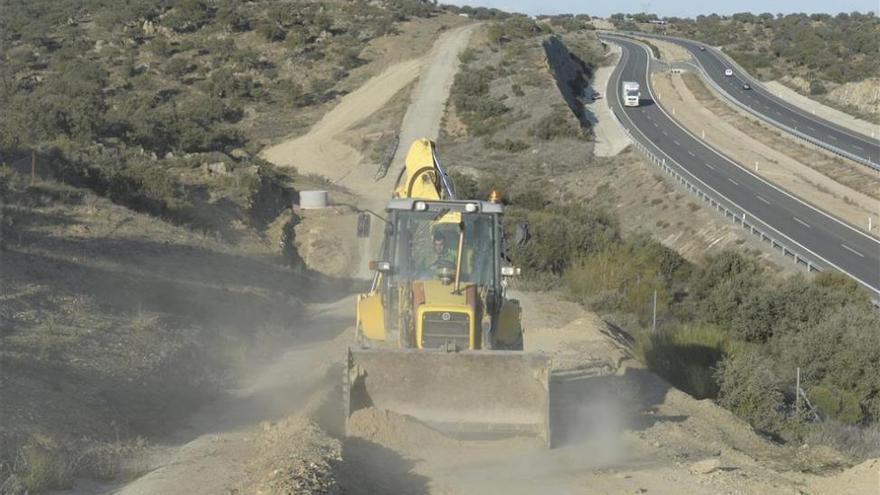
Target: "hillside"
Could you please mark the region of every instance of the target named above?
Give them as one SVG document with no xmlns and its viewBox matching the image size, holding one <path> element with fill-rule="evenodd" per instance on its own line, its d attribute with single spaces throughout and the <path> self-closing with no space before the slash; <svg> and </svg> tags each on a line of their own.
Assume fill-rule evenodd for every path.
<svg viewBox="0 0 880 495">
<path fill-rule="evenodd" d="M 876 466 L 876 442 L 880 409 L 880 331 L 880 319 L 862 290 L 841 275 L 794 276 L 742 233 L 697 204 L 629 147 L 612 156 L 596 156 L 592 94 L 597 72 L 615 63 L 584 15 L 529 19 L 492 9 L 440 6 L 419 0 L 355 1 L 154 0 L 121 5 L 103 0 L 36 1 L 2 0 L 2 47 L 0 161 L 0 495 L 70 489 L 90 493 L 457 493 L 570 491 L 591 485 L 615 493 L 762 493 L 782 489 L 834 494 L 837 482 L 864 483 Z M 354 344 L 354 298 L 369 283 L 359 268 L 376 250 L 354 237 L 358 208 L 381 208 L 397 179 L 397 170 L 376 174 L 385 160 L 399 166 L 409 142 L 390 154 L 394 137 L 436 136 L 440 158 L 453 174 L 461 197 L 486 198 L 492 189 L 502 193 L 509 260 L 524 271 L 510 292 L 523 302 L 526 350 L 552 354 L 556 368 L 575 377 L 554 385 L 552 412 L 560 449 L 536 449 L 525 439 L 468 442 L 447 438 L 407 417 L 368 408 L 345 436 L 340 378 L 346 349 Z M 300 190 L 328 189 L 335 206 L 319 211 L 296 208 Z M 793 394 L 798 367 L 809 410 Z M 657 331 L 651 330 L 655 302 Z"/>
<path fill-rule="evenodd" d="M 485 198 L 492 189 L 500 191 L 507 206 L 507 233 L 520 240 L 508 250 L 510 258 L 526 274 L 519 283 L 531 289 L 559 289 L 635 339 L 635 354 L 654 371 L 694 397 L 715 399 L 765 433 L 785 442 L 829 443 L 858 457 L 875 455 L 877 375 L 867 370 L 877 355 L 874 346 L 863 346 L 865 339 L 874 339 L 880 323 L 866 293 L 844 276 L 828 273 L 816 277 L 778 268 L 791 266 L 765 254 L 766 248 L 726 228 L 630 150 L 613 157 L 593 156 L 589 119 L 581 119 L 569 103 L 573 99 L 581 102 L 596 69 L 605 60 L 604 49 L 590 31 L 568 31 L 508 20 L 481 40 L 477 38 L 462 58 L 462 70 L 453 86 L 440 145 L 461 194 Z M 810 372 L 807 394 L 823 421 L 805 420 L 796 409 L 793 372 L 799 367 Z M 656 290 L 658 334 L 651 334 L 652 302 Z M 859 370 L 860 379 L 853 381 L 845 370 Z M 833 341 L 834 351 L 823 353 L 818 350 Z"/>
<path fill-rule="evenodd" d="M 292 168 L 281 169 L 255 156 L 268 143 L 304 132 L 343 96 L 395 61 L 410 59 L 431 47 L 431 34 L 469 21 L 419 2 L 142 2 L 122 6 L 106 2 L 6 2 L 0 8 L 1 106 L 5 113 L 0 125 L 0 293 L 0 395 L 0 493 L 14 493 L 69 487 L 76 478 L 124 479 L 153 469 L 157 446 L 199 407 L 232 389 L 258 365 L 305 336 L 310 305 L 332 302 L 360 286 L 343 276 L 325 276 L 309 270 L 297 249 L 296 226 L 303 221 L 290 210 L 301 189 L 329 188 L 344 198 L 344 191 L 319 178 L 304 177 Z"/>
<path fill-rule="evenodd" d="M 32 150 L 53 177 L 85 186 L 126 206 L 200 229 L 221 232 L 229 227 L 204 218 L 204 211 L 224 203 L 246 209 L 246 186 L 253 181 L 228 181 L 233 172 L 253 166 L 269 167 L 254 155 L 269 141 L 308 129 L 341 96 L 381 69 L 391 60 L 410 57 L 430 41 L 418 38 L 418 19 L 436 18 L 430 7 L 417 1 L 398 1 L 385 4 L 321 2 L 206 2 L 196 0 L 173 3 L 155 1 L 119 8 L 100 2 L 11 2 L 3 8 L 2 42 L 3 78 L 0 103 L 7 113 L 0 126 L 0 162 L 29 161 Z M 460 16 L 447 16 L 436 24 L 465 22 Z M 209 165 L 219 181 L 195 171 Z"/>
</svg>

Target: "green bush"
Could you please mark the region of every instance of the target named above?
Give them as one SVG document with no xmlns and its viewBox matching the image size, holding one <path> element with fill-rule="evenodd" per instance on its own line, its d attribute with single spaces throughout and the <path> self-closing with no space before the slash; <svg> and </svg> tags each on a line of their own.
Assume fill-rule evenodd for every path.
<svg viewBox="0 0 880 495">
<path fill-rule="evenodd" d="M 829 418 L 833 418 L 843 424 L 851 425 L 860 423 L 863 417 L 858 394 L 827 386 L 817 385 L 809 389 L 808 395 L 813 405 Z"/>
<path fill-rule="evenodd" d="M 165 73 L 177 79 L 181 79 L 187 74 L 192 72 L 197 66 L 183 57 L 174 57 L 167 62 L 164 67 Z"/>
<path fill-rule="evenodd" d="M 519 39 L 524 39 L 551 33 L 550 27 L 545 24 L 536 22 L 528 17 L 522 16 L 513 16 L 502 21 L 494 23 L 489 26 L 487 36 L 492 42 L 499 43 L 507 42 Z"/>
<path fill-rule="evenodd" d="M 825 387 L 835 392 L 839 404 L 829 401 L 818 407 L 825 416 L 844 423 L 861 422 L 876 422 L 880 417 L 880 369 L 877 365 L 880 361 L 880 317 L 869 303 L 851 303 L 840 306 L 825 307 L 825 314 L 817 323 L 804 325 L 779 337 L 774 343 L 773 348 L 777 365 L 793 377 L 795 368 L 801 367 L 802 382 L 807 386 Z M 859 405 L 860 411 L 857 419 L 852 406 L 853 401 Z M 816 304 L 827 304 L 827 299 Z M 851 393 L 854 398 L 848 400 Z"/>
<path fill-rule="evenodd" d="M 56 489 L 67 489 L 71 487 L 77 467 L 74 453 L 62 449 L 54 442 L 42 436 L 34 436 L 21 448 L 20 457 L 24 465 L 22 469 L 22 481 L 27 489 L 36 492 Z"/>
<path fill-rule="evenodd" d="M 419 0 L 389 0 L 387 4 L 390 10 L 406 17 L 429 17 L 435 12 L 435 7 L 432 3 Z"/>
<path fill-rule="evenodd" d="M 517 223 L 526 224 L 530 235 L 529 240 L 521 245 L 509 245 L 509 254 L 515 264 L 521 267 L 526 274 L 545 273 L 558 276 L 578 257 L 586 253 L 601 251 L 619 239 L 619 231 L 616 221 L 608 215 L 579 206 L 555 206 L 538 210 L 528 210 L 510 207 L 505 218 L 505 231 L 509 238 L 513 238 Z"/>
<path fill-rule="evenodd" d="M 278 22 L 270 18 L 262 21 L 258 24 L 257 31 L 265 40 L 272 42 L 278 42 L 286 40 L 287 31 Z"/>
<path fill-rule="evenodd" d="M 251 20 L 240 8 L 239 0 L 223 0 L 219 3 L 215 17 L 216 20 L 223 28 L 233 32 L 242 32 L 251 30 Z"/>
<path fill-rule="evenodd" d="M 518 194 L 513 197 L 511 201 L 512 205 L 532 210 L 539 210 L 544 208 L 550 204 L 550 202 L 539 189 L 531 189 Z"/>
<path fill-rule="evenodd" d="M 763 356 L 752 350 L 728 357 L 720 361 L 716 375 L 719 387 L 719 404 L 745 419 L 758 429 L 767 432 L 776 432 L 781 430 L 785 421 L 785 411 L 784 396 L 780 389 L 778 378 L 772 369 L 771 363 Z"/>
<path fill-rule="evenodd" d="M 475 135 L 492 134 L 501 123 L 501 119 L 510 109 L 500 101 L 492 97 L 489 93 L 489 86 L 494 76 L 492 71 L 486 68 L 478 69 L 463 68 L 456 74 L 450 94 L 453 103 L 461 119 L 468 128 L 469 132 Z"/>
<path fill-rule="evenodd" d="M 623 312 L 635 315 L 642 324 L 647 324 L 652 320 L 655 290 L 657 295 L 657 313 L 662 318 L 672 303 L 673 282 L 683 277 L 684 260 L 676 253 L 643 236 L 637 236 L 612 244 L 602 250 L 584 255 L 565 272 L 565 279 L 568 290 L 573 298 L 586 304 L 598 311 Z"/>
<path fill-rule="evenodd" d="M 487 148 L 506 151 L 512 153 L 516 153 L 524 151 L 530 148 L 529 144 L 520 140 L 512 140 L 507 138 L 502 142 L 497 142 L 490 139 L 485 141 Z"/>
<path fill-rule="evenodd" d="M 815 79 L 810 82 L 810 95 L 821 95 L 827 93 L 827 90 L 824 84 L 819 80 Z"/>
<path fill-rule="evenodd" d="M 477 60 L 477 52 L 475 49 L 468 47 L 461 51 L 459 55 L 459 59 L 460 63 L 466 65 Z"/>
<path fill-rule="evenodd" d="M 730 354 L 731 341 L 726 332 L 711 324 L 702 323 L 665 328 L 655 333 L 646 331 L 639 334 L 636 339 L 635 352 L 637 358 L 677 387 L 698 399 L 715 398 L 719 389 L 714 374 L 718 363 Z"/>
<path fill-rule="evenodd" d="M 529 130 L 529 134 L 543 140 L 553 140 L 565 138 L 575 138 L 583 135 L 576 118 L 568 112 L 565 107 L 554 107 L 550 114 L 547 115 L 540 120 Z"/>
<path fill-rule="evenodd" d="M 257 95 L 258 84 L 250 76 L 244 75 L 236 75 L 231 69 L 225 68 L 214 70 L 204 85 L 205 89 L 212 97 L 223 98 L 249 98 Z"/>
<path fill-rule="evenodd" d="M 204 0 L 180 0 L 175 6 L 170 13 L 163 18 L 163 24 L 178 32 L 189 32 L 197 30 L 207 24 L 211 19 L 213 15 L 213 11 Z"/>
</svg>

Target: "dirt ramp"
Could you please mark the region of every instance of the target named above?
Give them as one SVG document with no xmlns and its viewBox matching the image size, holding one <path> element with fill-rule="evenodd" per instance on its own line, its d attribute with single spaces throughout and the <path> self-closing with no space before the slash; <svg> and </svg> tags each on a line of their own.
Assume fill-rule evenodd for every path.
<svg viewBox="0 0 880 495">
<path fill-rule="evenodd" d="M 873 494 L 880 493 L 880 459 L 875 457 L 831 477 L 819 479 L 811 484 L 809 493 L 824 495 L 842 495 Z"/>
<path fill-rule="evenodd" d="M 313 422 L 300 416 L 292 416 L 277 423 L 263 423 L 261 432 L 254 441 L 257 448 L 262 454 L 256 457 L 249 470 L 252 477 L 243 484 L 241 493 L 276 494 L 312 493 L 333 494 L 344 493 L 337 480 L 336 467 L 342 460 L 342 446 L 339 441 L 328 436 Z"/>
</svg>

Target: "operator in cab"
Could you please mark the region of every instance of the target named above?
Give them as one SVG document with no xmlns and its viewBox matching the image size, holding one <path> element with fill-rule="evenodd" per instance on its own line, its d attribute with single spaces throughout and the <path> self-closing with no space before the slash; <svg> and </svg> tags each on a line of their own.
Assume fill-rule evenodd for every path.
<svg viewBox="0 0 880 495">
<path fill-rule="evenodd" d="M 435 269 L 445 266 L 450 266 L 454 268 L 456 261 L 456 256 L 452 248 L 450 249 L 447 237 L 441 231 L 435 231 L 433 235 L 433 247 L 434 259 L 429 268 Z"/>
<path fill-rule="evenodd" d="M 428 249 L 421 250 L 421 255 L 417 257 L 417 262 L 416 267 L 420 278 L 435 278 L 442 270 L 442 272 L 454 275 L 456 259 L 456 253 L 446 234 L 437 228 L 429 239 L 431 239 L 430 249 L 427 245 L 421 244 Z"/>
</svg>

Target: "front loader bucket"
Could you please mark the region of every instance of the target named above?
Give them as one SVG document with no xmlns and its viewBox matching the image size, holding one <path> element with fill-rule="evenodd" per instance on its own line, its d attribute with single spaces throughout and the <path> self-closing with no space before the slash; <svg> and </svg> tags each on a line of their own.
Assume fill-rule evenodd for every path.
<svg viewBox="0 0 880 495">
<path fill-rule="evenodd" d="M 456 436 L 473 437 L 520 435 L 538 436 L 549 447 L 550 435 L 549 412 L 549 392 L 550 358 L 540 354 L 511 351 L 481 351 L 449 352 L 409 349 L 350 349 L 345 380 L 346 408 L 346 433 L 349 419 L 356 410 L 372 407 L 410 416 L 440 431 Z"/>
</svg>

